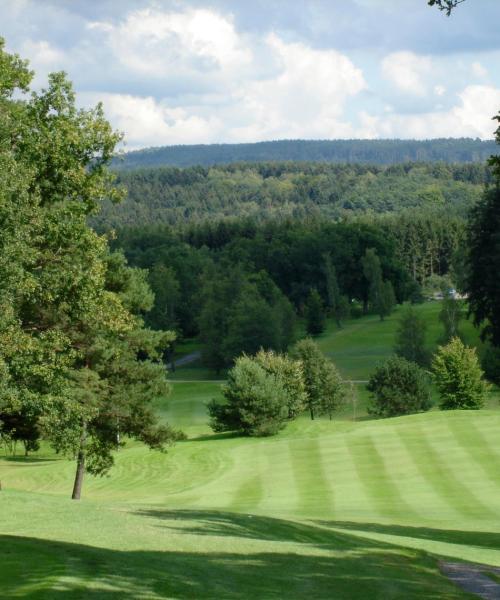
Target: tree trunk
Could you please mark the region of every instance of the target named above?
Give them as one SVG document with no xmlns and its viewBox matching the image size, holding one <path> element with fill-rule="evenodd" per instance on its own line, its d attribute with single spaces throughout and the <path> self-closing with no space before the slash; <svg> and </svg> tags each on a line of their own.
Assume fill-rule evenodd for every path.
<svg viewBox="0 0 500 600">
<path fill-rule="evenodd" d="M 311 420 L 314 420 L 314 411 L 312 406 L 310 406 L 310 412 Z"/>
<path fill-rule="evenodd" d="M 83 478 L 85 470 L 85 454 L 81 449 L 78 454 L 77 462 L 77 466 L 74 484 L 72 496 L 72 500 L 79 500 L 81 496 L 82 485 L 83 483 Z"/>
<path fill-rule="evenodd" d="M 82 432 L 80 440 L 80 445 L 77 456 L 77 465 L 73 489 L 72 496 L 72 500 L 79 500 L 81 496 L 81 492 L 83 483 L 83 479 L 85 471 L 85 456 L 86 434 L 86 423 L 82 423 Z"/>
</svg>

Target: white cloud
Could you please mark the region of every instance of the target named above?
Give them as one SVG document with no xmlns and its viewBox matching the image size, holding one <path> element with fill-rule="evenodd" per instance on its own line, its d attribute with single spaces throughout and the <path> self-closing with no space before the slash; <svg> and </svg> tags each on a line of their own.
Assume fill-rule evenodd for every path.
<svg viewBox="0 0 500 600">
<path fill-rule="evenodd" d="M 33 57 L 31 61 L 35 67 L 44 68 L 57 68 L 60 64 L 64 62 L 64 53 L 60 50 L 45 40 L 36 41 L 28 40 L 23 44 L 22 54 Z"/>
<path fill-rule="evenodd" d="M 460 102 L 449 110 L 405 115 L 397 114 L 381 117 L 364 112 L 359 115 L 362 127 L 358 132 L 359 137 L 371 137 L 392 138 L 396 137 L 422 139 L 440 137 L 459 137 L 463 136 L 478 137 L 484 139 L 492 139 L 495 128 L 492 118 L 498 111 L 500 106 L 500 89 L 484 85 L 470 85 L 463 89 L 458 95 Z"/>
<path fill-rule="evenodd" d="M 281 71 L 276 77 L 247 83 L 236 93 L 246 124 L 237 128 L 233 135 L 244 140 L 267 139 L 274 139 L 278 137 L 344 137 L 351 134 L 352 126 L 342 120 L 345 103 L 348 97 L 358 94 L 366 85 L 362 72 L 344 55 L 334 50 L 317 50 L 300 43 L 287 43 L 275 34 L 270 34 L 266 40 L 269 48 L 281 65 Z"/>
<path fill-rule="evenodd" d="M 214 141 L 221 126 L 215 117 L 205 117 L 180 107 L 171 107 L 155 100 L 153 97 L 141 97 L 124 94 L 102 94 L 102 93 L 81 94 L 80 100 L 87 106 L 95 104 L 99 101 L 103 102 L 106 115 L 115 129 L 124 132 L 126 145 L 129 150 L 147 146 L 196 143 L 207 143 Z"/>
<path fill-rule="evenodd" d="M 280 66 L 275 76 L 260 80 L 255 78 L 239 83 L 228 78 L 219 94 L 193 94 L 178 107 L 171 99 L 157 100 L 151 96 L 143 97 L 124 94 L 91 94 L 83 97 L 87 105 L 102 97 L 107 115 L 115 127 L 125 132 L 129 147 L 184 143 L 206 143 L 220 141 L 252 141 L 289 137 L 348 137 L 354 134 L 352 126 L 342 118 L 347 98 L 357 94 L 366 87 L 362 72 L 345 56 L 333 50 L 317 50 L 298 43 L 286 43 L 274 33 L 266 38 L 267 59 Z"/>
<path fill-rule="evenodd" d="M 153 77 L 159 78 L 180 73 L 184 76 L 189 72 L 228 70 L 232 71 L 250 64 L 252 57 L 250 49 L 243 44 L 235 28 L 231 18 L 207 9 L 190 9 L 180 12 L 164 12 L 150 8 L 129 13 L 123 21 L 116 25 L 106 22 L 94 22 L 89 24 L 90 29 L 102 32 L 117 60 L 129 69 Z"/>
<path fill-rule="evenodd" d="M 425 56 L 421 56 L 409 51 L 401 51 L 387 55 L 382 62 L 382 70 L 383 76 L 394 84 L 402 92 L 423 96 L 427 93 L 426 77 L 432 72 L 432 62 L 430 58 Z"/>
<path fill-rule="evenodd" d="M 484 78 L 488 75 L 488 71 L 487 70 L 480 62 L 476 61 L 471 65 L 471 70 L 473 75 L 478 78 Z"/>
<path fill-rule="evenodd" d="M 443 85 L 439 85 L 434 86 L 434 94 L 438 96 L 442 96 L 445 94 L 446 90 L 446 89 Z"/>
</svg>

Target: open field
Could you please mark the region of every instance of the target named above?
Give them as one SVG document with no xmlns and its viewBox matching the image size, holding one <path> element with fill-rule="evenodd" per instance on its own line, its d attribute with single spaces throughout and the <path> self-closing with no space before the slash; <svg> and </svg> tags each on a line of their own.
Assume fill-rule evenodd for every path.
<svg viewBox="0 0 500 600">
<path fill-rule="evenodd" d="M 209 434 L 204 403 L 220 393 L 217 382 L 175 383 L 170 404 L 157 406 L 163 416 L 190 436 L 163 455 L 129 443 L 119 454 L 110 478 L 86 478 L 82 502 L 69 501 L 75 464 L 55 456 L 47 447 L 31 458 L 9 457 L 0 458 L 0 589 L 2 598 L 235 598 L 469 598 L 438 572 L 438 558 L 473 561 L 500 566 L 500 412 L 493 396 L 490 410 L 429 413 L 392 419 L 352 421 L 349 410 L 337 421 L 299 419 L 274 438 L 249 439 Z M 375 360 L 391 352 L 394 317 L 382 324 L 370 317 L 349 323 L 343 331 L 331 330 L 319 340 L 324 350 L 333 356 L 346 376 L 365 379 Z M 424 305 L 432 320 L 437 308 Z"/>
</svg>

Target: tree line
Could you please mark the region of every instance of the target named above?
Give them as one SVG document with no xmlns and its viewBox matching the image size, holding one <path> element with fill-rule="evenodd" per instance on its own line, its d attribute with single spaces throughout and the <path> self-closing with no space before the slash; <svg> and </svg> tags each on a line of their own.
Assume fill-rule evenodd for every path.
<svg viewBox="0 0 500 600">
<path fill-rule="evenodd" d="M 467 138 L 439 138 L 430 140 L 402 140 L 398 139 L 374 140 L 281 140 L 265 142 L 234 144 L 184 145 L 150 148 L 126 153 L 113 162 L 113 167 L 120 170 L 155 166 L 171 166 L 186 167 L 196 165 L 209 166 L 220 164 L 247 161 L 251 162 L 274 161 L 313 161 L 339 163 L 356 163 L 389 164 L 416 161 L 441 161 L 451 163 L 485 161 L 495 150 L 493 141 Z"/>
<path fill-rule="evenodd" d="M 340 327 L 349 314 L 356 316 L 372 311 L 383 318 L 390 313 L 395 303 L 408 299 L 418 285 L 397 258 L 395 241 L 380 227 L 373 224 L 294 221 L 286 223 L 236 221 L 232 223 L 201 224 L 182 231 L 163 226 L 118 230 L 112 246 L 123 251 L 131 266 L 149 270 L 149 281 L 155 296 L 153 310 L 144 318 L 152 328 L 175 329 L 181 337 L 199 336 L 204 345 L 204 362 L 218 372 L 242 352 L 253 354 L 261 347 L 278 351 L 285 351 L 295 338 L 295 323 L 298 316 L 305 318 L 307 330 L 312 335 L 323 332 L 326 316 L 332 316 Z"/>
<path fill-rule="evenodd" d="M 99 214 L 92 217 L 91 222 L 99 231 L 130 226 L 163 223 L 176 226 L 203 221 L 251 217 L 255 220 L 319 218 L 333 220 L 348 219 L 358 214 L 384 214 L 416 208 L 432 210 L 437 209 L 464 216 L 480 197 L 485 183 L 491 182 L 492 176 L 485 163 L 463 164 L 429 163 L 407 163 L 384 166 L 356 164 L 334 164 L 293 162 L 283 163 L 243 163 L 210 167 L 169 168 L 151 168 L 119 173 L 117 184 L 128 190 L 127 198 L 118 206 L 110 201 L 105 202 Z"/>
</svg>

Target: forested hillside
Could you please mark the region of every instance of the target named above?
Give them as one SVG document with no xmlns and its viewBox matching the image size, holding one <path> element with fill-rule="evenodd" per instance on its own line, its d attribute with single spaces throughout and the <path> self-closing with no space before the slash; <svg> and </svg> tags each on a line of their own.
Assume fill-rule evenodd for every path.
<svg viewBox="0 0 500 600">
<path fill-rule="evenodd" d="M 268 163 L 242 163 L 208 168 L 199 166 L 183 169 L 170 167 L 121 172 L 117 182 L 128 190 L 128 196 L 122 204 L 105 203 L 100 214 L 92 222 L 99 230 L 160 223 L 177 225 L 193 222 L 240 217 L 251 218 L 260 221 L 271 219 L 322 217 L 331 220 L 349 217 L 355 214 L 399 212 L 411 208 L 431 209 L 444 208 L 462 216 L 478 200 L 492 176 L 484 164 L 409 163 L 386 166 L 352 164 L 346 165 L 306 162 Z"/>
<path fill-rule="evenodd" d="M 341 163 L 391 164 L 410 161 L 442 161 L 450 163 L 465 162 L 482 162 L 495 151 L 494 142 L 468 138 L 452 139 L 452 138 L 426 140 L 283 140 L 253 143 L 234 144 L 185 145 L 159 147 L 130 152 L 114 162 L 114 167 L 121 169 L 156 166 L 176 166 L 183 167 L 197 165 L 206 166 L 243 161 L 311 161 Z"/>
</svg>

